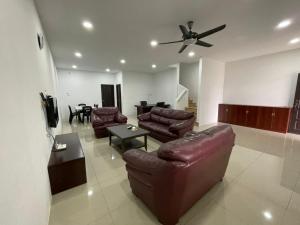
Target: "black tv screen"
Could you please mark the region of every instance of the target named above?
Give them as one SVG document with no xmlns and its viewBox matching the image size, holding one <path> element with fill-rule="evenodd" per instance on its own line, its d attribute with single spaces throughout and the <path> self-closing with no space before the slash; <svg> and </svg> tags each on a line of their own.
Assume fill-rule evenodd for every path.
<svg viewBox="0 0 300 225">
<path fill-rule="evenodd" d="M 58 108 L 57 104 L 57 100 L 56 98 L 49 95 L 48 94 L 45 98 L 44 104 L 46 109 L 47 118 L 48 126 L 54 128 L 56 128 L 59 120 Z"/>
</svg>

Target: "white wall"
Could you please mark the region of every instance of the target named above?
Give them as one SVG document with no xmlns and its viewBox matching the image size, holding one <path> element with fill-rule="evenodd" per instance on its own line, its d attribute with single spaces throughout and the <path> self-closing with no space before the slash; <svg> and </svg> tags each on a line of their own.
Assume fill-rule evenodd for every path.
<svg viewBox="0 0 300 225">
<path fill-rule="evenodd" d="M 198 97 L 199 81 L 199 62 L 195 62 L 197 63 L 181 63 L 180 66 L 180 84 L 184 86 L 189 89 L 189 98 L 191 98 L 196 104 L 197 102 Z"/>
<path fill-rule="evenodd" d="M 153 101 L 154 103 L 159 102 L 164 102 L 171 105 L 171 108 L 175 108 L 176 104 L 177 90 L 178 80 L 178 76 L 177 69 L 175 68 L 169 68 L 169 69 L 153 74 L 153 89 L 152 87 L 153 95 Z"/>
<path fill-rule="evenodd" d="M 0 157 L 1 161 L 0 166 L 0 175 L 1 179 L 0 192 L 0 225 L 47 225 L 49 216 L 51 196 L 48 178 L 47 166 L 51 149 L 51 141 L 46 134 L 46 124 L 39 94 L 42 90 L 52 95 L 56 95 L 56 73 L 51 54 L 46 42 L 43 50 L 39 50 L 37 43 L 37 32 L 43 32 L 32 0 L 0 0 L 0 66 L 1 70 L 0 81 L 0 92 L 1 111 L 0 122 L 1 126 L 0 133 L 0 140 L 1 146 Z M 60 124 L 56 130 L 56 134 L 60 132 Z"/>
<path fill-rule="evenodd" d="M 225 68 L 225 64 L 221 62 L 212 59 L 206 58 L 202 58 L 199 63 L 200 83 L 200 88 L 199 90 L 197 120 L 200 125 L 212 124 L 217 122 L 218 114 L 218 106 L 223 100 L 223 91 Z"/>
<path fill-rule="evenodd" d="M 297 74 L 300 73 L 300 49 L 289 51 L 242 60 L 229 63 L 226 64 L 224 92 L 224 103 L 257 105 L 278 106 L 292 106 L 293 102 L 297 78 Z"/>
<path fill-rule="evenodd" d="M 81 71 L 67 70 L 58 70 L 59 86 L 60 100 L 60 105 L 62 110 L 63 118 L 67 122 L 69 115 L 68 105 L 74 106 L 80 103 L 84 103 L 93 106 L 94 104 L 98 104 L 100 108 L 102 105 L 101 84 L 115 84 L 117 76 L 113 74 L 101 73 Z M 116 98 L 115 103 L 116 105 Z"/>
<path fill-rule="evenodd" d="M 142 73 L 123 71 L 122 74 L 123 80 L 122 78 L 123 83 L 122 96 L 123 114 L 128 116 L 132 115 L 136 115 L 136 109 L 134 106 L 144 100 L 149 102 L 150 103 L 152 102 L 153 86 L 153 75 L 151 74 L 146 73 Z"/>
</svg>

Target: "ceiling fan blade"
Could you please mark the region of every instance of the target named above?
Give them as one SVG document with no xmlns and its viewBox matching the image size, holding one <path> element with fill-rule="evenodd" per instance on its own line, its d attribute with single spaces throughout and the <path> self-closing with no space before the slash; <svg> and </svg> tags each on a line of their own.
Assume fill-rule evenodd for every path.
<svg viewBox="0 0 300 225">
<path fill-rule="evenodd" d="M 199 40 L 197 40 L 195 44 L 201 46 L 208 47 L 212 47 L 213 45 L 209 43 L 204 42 Z"/>
<path fill-rule="evenodd" d="M 200 39 L 215 33 L 220 31 L 224 29 L 226 26 L 226 24 L 225 24 L 221 26 L 220 26 L 205 32 L 197 35 L 197 39 Z"/>
<path fill-rule="evenodd" d="M 181 31 L 184 36 L 189 36 L 189 33 L 187 29 L 184 25 L 179 25 L 179 27 Z"/>
<path fill-rule="evenodd" d="M 178 43 L 183 42 L 183 40 L 179 40 L 179 41 L 165 42 L 161 43 L 158 44 L 161 45 L 170 44 L 174 43 Z"/>
<path fill-rule="evenodd" d="M 182 53 L 186 48 L 187 46 L 189 46 L 184 44 L 181 48 L 178 53 Z"/>
</svg>

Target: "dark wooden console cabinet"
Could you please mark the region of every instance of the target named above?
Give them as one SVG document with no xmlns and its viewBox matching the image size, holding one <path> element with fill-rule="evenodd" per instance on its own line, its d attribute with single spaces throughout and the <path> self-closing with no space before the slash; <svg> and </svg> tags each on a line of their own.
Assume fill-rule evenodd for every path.
<svg viewBox="0 0 300 225">
<path fill-rule="evenodd" d="M 52 194 L 55 194 L 76 186 L 83 184 L 87 182 L 85 162 L 85 158 L 79 138 L 77 133 L 69 133 L 71 134 L 56 135 L 55 139 L 58 143 L 62 143 L 67 144 L 67 149 L 62 151 L 52 151 L 50 157 L 48 165 L 48 171 Z"/>
<path fill-rule="evenodd" d="M 286 133 L 288 130 L 291 112 L 291 108 L 287 107 L 281 107 L 259 106 L 242 105 L 226 104 L 219 104 L 218 119 L 219 122 L 227 123 L 232 124 L 249 127 L 260 129 L 273 131 L 277 132 Z"/>
</svg>

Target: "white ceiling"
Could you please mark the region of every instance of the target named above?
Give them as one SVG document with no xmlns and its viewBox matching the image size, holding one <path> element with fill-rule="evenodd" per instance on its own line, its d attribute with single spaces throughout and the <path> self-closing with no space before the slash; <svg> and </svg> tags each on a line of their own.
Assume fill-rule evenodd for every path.
<svg viewBox="0 0 300 225">
<path fill-rule="evenodd" d="M 207 56 L 222 61 L 229 61 L 282 51 L 294 48 L 299 48 L 300 44 L 288 45 L 289 40 L 296 37 L 300 37 L 300 0 L 35 0 L 57 67 L 70 69 L 73 64 L 78 65 L 78 69 L 93 71 L 103 71 L 108 67 L 114 71 L 119 70 L 126 70 L 148 72 L 152 72 L 151 64 L 156 63 L 160 71 L 173 63 L 194 61 L 202 56 Z M 202 40 L 215 44 L 213 48 L 205 48 L 191 45 L 182 55 L 177 53 L 182 44 L 176 44 L 165 46 L 159 46 L 153 50 L 148 43 L 153 39 L 160 41 L 170 41 L 182 39 L 178 25 L 183 24 L 189 20 L 195 20 L 193 31 L 202 32 L 223 24 L 228 24 L 226 29 Z M 289 17 L 294 23 L 289 27 L 282 30 L 274 29 L 278 22 Z M 86 19 L 90 20 L 94 25 L 94 29 L 91 33 L 82 28 L 81 22 Z M 190 49 L 195 51 L 196 55 L 192 60 L 186 56 Z M 73 54 L 77 50 L 84 54 L 82 59 L 75 58 Z M 125 58 L 127 62 L 124 66 L 119 62 L 121 58 Z"/>
</svg>

